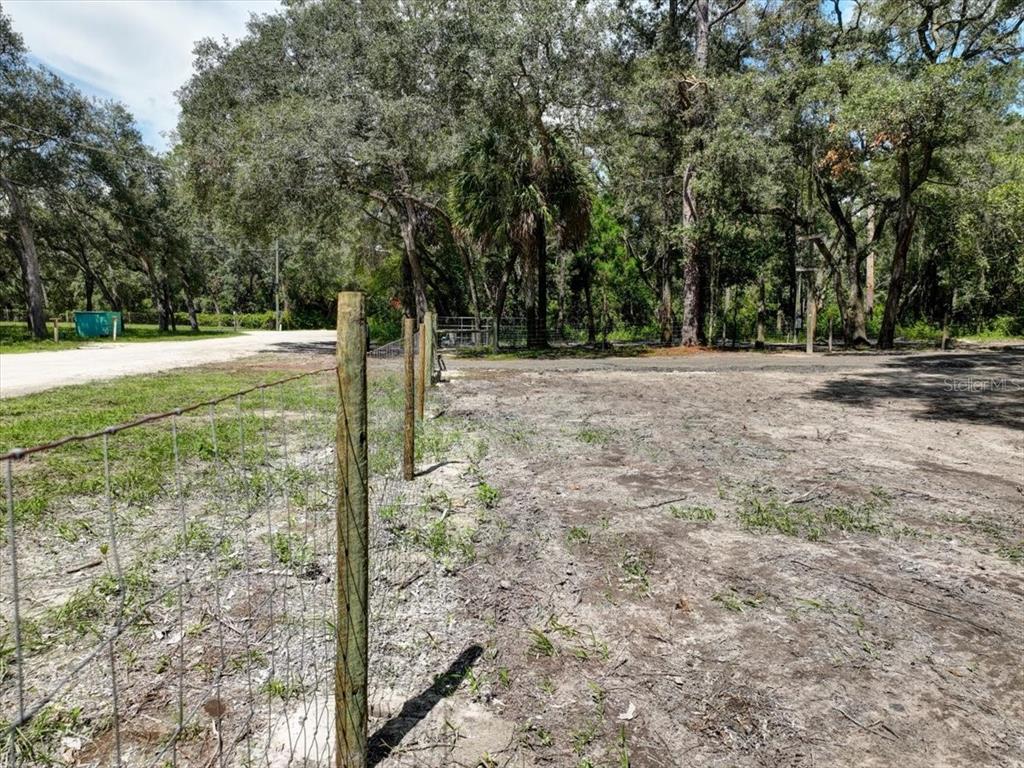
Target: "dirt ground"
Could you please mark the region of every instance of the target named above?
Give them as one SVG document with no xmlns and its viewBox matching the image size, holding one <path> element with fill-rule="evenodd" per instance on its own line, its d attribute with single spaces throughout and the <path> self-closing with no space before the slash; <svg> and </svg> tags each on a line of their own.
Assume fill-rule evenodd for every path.
<svg viewBox="0 0 1024 768">
<path fill-rule="evenodd" d="M 1009 350 L 972 353 L 806 356 L 796 354 L 704 353 L 679 357 L 583 360 L 451 361 L 432 414 L 475 444 L 474 473 L 502 493 L 489 526 L 481 526 L 475 562 L 455 575 L 457 604 L 450 607 L 456 642 L 481 651 L 466 684 L 430 714 L 456 729 L 463 744 L 450 760 L 459 765 L 656 766 L 1022 766 L 1024 754 L 1024 351 Z M 467 460 L 431 474 L 430 483 L 465 493 Z"/>
</svg>

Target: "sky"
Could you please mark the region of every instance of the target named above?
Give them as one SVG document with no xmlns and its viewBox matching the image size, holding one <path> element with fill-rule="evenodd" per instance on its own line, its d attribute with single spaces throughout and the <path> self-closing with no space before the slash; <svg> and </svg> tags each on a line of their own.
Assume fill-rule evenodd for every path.
<svg viewBox="0 0 1024 768">
<path fill-rule="evenodd" d="M 245 33 L 245 25 L 251 13 L 271 13 L 279 7 L 279 0 L 3 0 L 2 6 L 29 49 L 31 59 L 72 82 L 88 95 L 121 101 L 132 112 L 147 144 L 160 151 L 169 147 L 165 134 L 175 128 L 179 111 L 174 92 L 189 79 L 192 69 L 193 42 L 205 37 L 237 39 Z"/>
</svg>

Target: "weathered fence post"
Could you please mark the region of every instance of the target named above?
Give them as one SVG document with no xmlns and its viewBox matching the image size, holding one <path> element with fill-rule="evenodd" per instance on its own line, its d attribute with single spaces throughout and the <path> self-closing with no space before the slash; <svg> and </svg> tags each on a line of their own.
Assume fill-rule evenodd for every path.
<svg viewBox="0 0 1024 768">
<path fill-rule="evenodd" d="M 53 319 L 53 339 L 55 343 L 59 342 L 59 324 L 58 317 L 55 315 Z"/>
<path fill-rule="evenodd" d="M 363 768 L 367 762 L 368 568 L 368 476 L 365 299 L 363 292 L 343 292 L 338 295 L 336 348 L 338 393 L 336 452 L 337 473 L 337 603 L 335 680 L 335 768 Z"/>
<path fill-rule="evenodd" d="M 497 353 L 499 350 L 499 320 L 497 316 L 492 319 L 491 345 L 493 353 Z"/>
<path fill-rule="evenodd" d="M 423 320 L 419 325 L 418 334 L 418 348 L 417 353 L 419 357 L 416 381 L 417 403 L 417 417 L 421 422 L 424 418 L 425 398 L 425 392 L 427 376 L 427 352 L 426 348 L 427 328 L 427 314 L 425 313 Z"/>
<path fill-rule="evenodd" d="M 415 382 L 415 351 L 414 347 L 415 327 L 416 321 L 414 317 L 405 317 L 403 323 L 405 392 L 403 471 L 404 479 L 408 481 L 414 479 L 415 451 L 415 411 L 416 405 Z"/>
</svg>

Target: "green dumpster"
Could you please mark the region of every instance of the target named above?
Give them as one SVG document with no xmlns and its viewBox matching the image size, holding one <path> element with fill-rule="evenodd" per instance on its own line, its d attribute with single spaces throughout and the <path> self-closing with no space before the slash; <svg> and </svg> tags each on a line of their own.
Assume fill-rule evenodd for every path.
<svg viewBox="0 0 1024 768">
<path fill-rule="evenodd" d="M 123 324 L 120 312 L 96 311 L 75 311 L 74 316 L 76 332 L 79 337 L 86 338 L 94 338 L 114 335 L 115 325 L 117 336 L 123 335 Z"/>
</svg>

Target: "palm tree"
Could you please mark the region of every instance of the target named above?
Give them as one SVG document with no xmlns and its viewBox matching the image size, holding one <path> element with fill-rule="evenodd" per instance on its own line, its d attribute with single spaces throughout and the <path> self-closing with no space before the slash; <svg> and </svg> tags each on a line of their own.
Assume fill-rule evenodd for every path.
<svg viewBox="0 0 1024 768">
<path fill-rule="evenodd" d="M 555 228 L 559 247 L 574 250 L 583 244 L 589 230 L 591 194 L 586 171 L 561 134 L 538 125 L 534 134 L 522 127 L 490 128 L 471 142 L 462 156 L 460 166 L 450 190 L 450 205 L 456 224 L 484 250 L 508 251 L 509 261 L 495 295 L 495 314 L 499 321 L 503 312 L 508 278 L 516 261 L 520 264 L 523 281 L 522 290 L 526 312 L 528 344 L 533 347 L 547 346 L 547 246 L 549 225 Z"/>
</svg>

